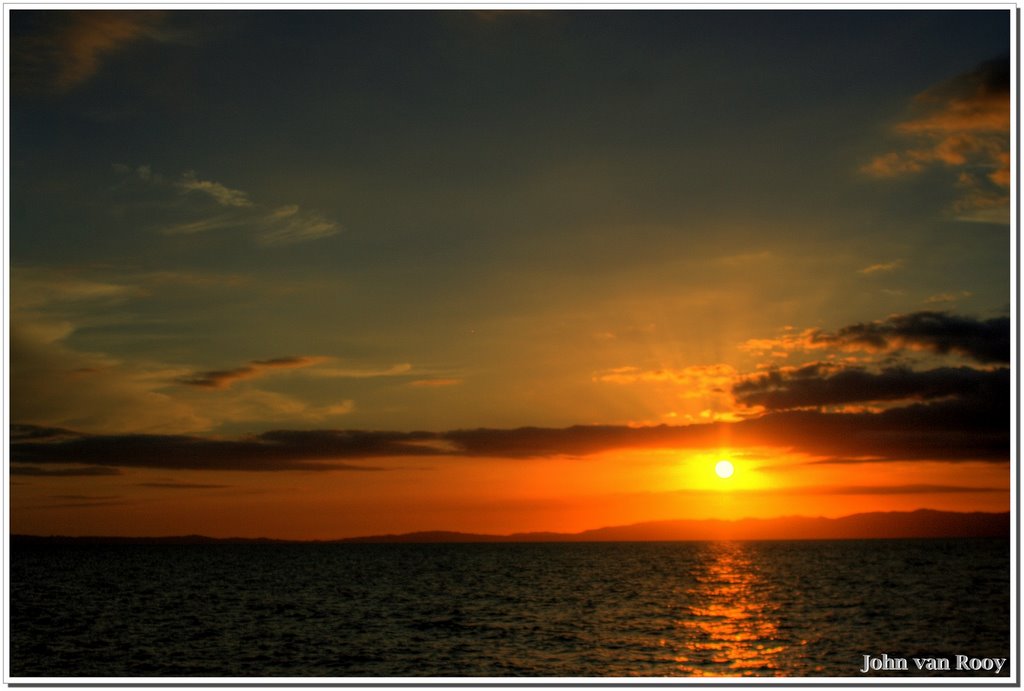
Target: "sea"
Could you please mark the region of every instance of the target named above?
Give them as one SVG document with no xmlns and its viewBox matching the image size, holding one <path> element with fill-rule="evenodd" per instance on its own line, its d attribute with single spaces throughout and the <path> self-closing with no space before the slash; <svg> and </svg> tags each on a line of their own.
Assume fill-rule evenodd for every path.
<svg viewBox="0 0 1024 691">
<path fill-rule="evenodd" d="M 10 673 L 12 677 L 290 677 L 335 678 L 688 677 L 725 676 L 846 677 L 995 676 L 994 669 L 956 670 L 957 659 L 1010 659 L 1010 547 L 1008 539 L 962 539 L 718 542 L 398 544 L 295 543 L 131 544 L 12 544 L 10 554 Z M 908 670 L 863 672 L 865 657 L 908 660 Z M 950 661 L 950 671 L 918 670 L 912 658 Z M 1007 661 L 999 675 L 1012 672 Z"/>
</svg>

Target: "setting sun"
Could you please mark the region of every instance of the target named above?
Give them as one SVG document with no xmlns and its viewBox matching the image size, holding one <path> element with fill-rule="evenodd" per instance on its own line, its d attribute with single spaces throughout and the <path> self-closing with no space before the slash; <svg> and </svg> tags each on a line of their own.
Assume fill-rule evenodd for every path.
<svg viewBox="0 0 1024 691">
<path fill-rule="evenodd" d="M 1020 514 L 1017 332 L 1019 184 L 1018 0 L 957 7 L 929 0 L 893 12 L 881 5 L 744 11 L 732 4 L 552 2 L 347 3 L 214 8 L 213 3 L 20 2 L 5 3 L 5 277 L 3 455 L 4 677 L 12 687 L 94 679 L 212 678 L 246 686 L 309 677 L 318 684 L 411 685 L 401 679 L 633 679 L 794 676 L 848 680 L 902 684 L 913 675 L 1020 681 L 1016 547 Z"/>
</svg>

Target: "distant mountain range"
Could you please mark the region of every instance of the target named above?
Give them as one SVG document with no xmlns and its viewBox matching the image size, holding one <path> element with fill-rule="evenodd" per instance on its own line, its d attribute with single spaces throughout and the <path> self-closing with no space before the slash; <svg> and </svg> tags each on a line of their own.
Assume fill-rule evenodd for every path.
<svg viewBox="0 0 1024 691">
<path fill-rule="evenodd" d="M 329 540 L 303 541 L 262 538 L 215 538 L 198 535 L 159 537 L 128 537 L 96 536 L 82 537 L 11 535 L 12 545 L 40 542 L 181 544 L 222 543 L 277 543 L 300 542 L 336 543 L 471 543 L 494 542 L 606 542 L 730 540 L 781 540 L 966 537 L 1010 537 L 1010 513 L 960 513 L 922 509 L 911 512 L 883 512 L 861 513 L 838 518 L 792 516 L 766 519 L 746 518 L 738 520 L 677 520 L 646 522 L 623 526 L 606 527 L 575 533 L 536 532 L 498 535 L 442 531 L 432 531 L 368 536 Z"/>
</svg>

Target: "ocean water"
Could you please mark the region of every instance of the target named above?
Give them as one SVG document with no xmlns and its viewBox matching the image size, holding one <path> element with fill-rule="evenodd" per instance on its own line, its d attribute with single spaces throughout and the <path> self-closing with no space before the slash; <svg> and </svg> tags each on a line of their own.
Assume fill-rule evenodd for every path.
<svg viewBox="0 0 1024 691">
<path fill-rule="evenodd" d="M 1010 657 L 1010 556 L 1008 539 L 755 542 L 483 544 L 398 544 L 12 545 L 10 564 L 10 664 L 13 677 L 109 676 L 296 677 L 666 677 L 715 675 L 860 676 L 864 655 L 909 658 Z M 878 673 L 888 676 L 922 676 L 911 659 L 909 671 Z M 952 669 L 947 675 L 993 675 Z"/>
</svg>

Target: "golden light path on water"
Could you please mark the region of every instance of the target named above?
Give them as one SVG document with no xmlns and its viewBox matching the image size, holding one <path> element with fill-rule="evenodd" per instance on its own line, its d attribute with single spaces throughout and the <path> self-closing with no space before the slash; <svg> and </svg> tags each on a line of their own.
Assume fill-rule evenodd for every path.
<svg viewBox="0 0 1024 691">
<path fill-rule="evenodd" d="M 779 619 L 775 616 L 779 605 L 770 600 L 759 578 L 748 547 L 738 542 L 715 542 L 704 545 L 705 554 L 701 560 L 707 566 L 696 576 L 696 584 L 685 592 L 686 607 L 676 625 L 682 629 L 675 658 L 679 673 L 694 676 L 744 676 L 748 675 L 777 676 L 785 674 L 783 666 L 779 664 L 788 646 L 779 643 Z"/>
</svg>

